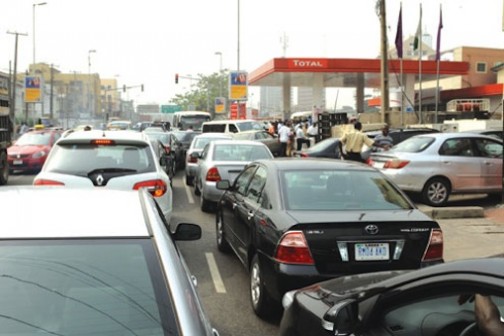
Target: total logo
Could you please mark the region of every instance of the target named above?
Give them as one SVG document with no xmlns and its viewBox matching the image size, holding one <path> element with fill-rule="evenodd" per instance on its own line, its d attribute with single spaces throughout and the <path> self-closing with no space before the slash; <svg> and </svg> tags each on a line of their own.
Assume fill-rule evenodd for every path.
<svg viewBox="0 0 504 336">
<path fill-rule="evenodd" d="M 319 68 L 323 68 L 327 67 L 327 61 L 317 60 L 299 60 L 293 59 L 292 62 L 293 67 L 300 68 L 314 68 L 312 67 Z"/>
</svg>

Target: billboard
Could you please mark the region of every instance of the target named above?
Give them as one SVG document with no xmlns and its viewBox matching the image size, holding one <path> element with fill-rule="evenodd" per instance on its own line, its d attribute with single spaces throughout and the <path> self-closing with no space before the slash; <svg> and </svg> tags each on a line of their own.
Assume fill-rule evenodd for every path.
<svg viewBox="0 0 504 336">
<path fill-rule="evenodd" d="M 38 103 L 42 101 L 42 78 L 39 76 L 26 76 L 25 79 L 25 103 Z"/>
<path fill-rule="evenodd" d="M 216 97 L 215 100 L 215 113 L 218 114 L 225 113 L 225 98 L 223 97 Z"/>
<path fill-rule="evenodd" d="M 229 100 L 247 100 L 248 75 L 246 71 L 231 71 L 229 75 Z"/>
</svg>

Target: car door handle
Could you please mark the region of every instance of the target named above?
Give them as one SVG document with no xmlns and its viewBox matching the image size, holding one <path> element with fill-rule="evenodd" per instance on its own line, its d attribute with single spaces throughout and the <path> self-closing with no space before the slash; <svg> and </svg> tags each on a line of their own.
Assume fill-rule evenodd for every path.
<svg viewBox="0 0 504 336">
<path fill-rule="evenodd" d="M 487 165 L 491 165 L 492 163 L 488 161 L 484 161 L 484 164 Z"/>
<path fill-rule="evenodd" d="M 233 202 L 232 205 L 232 209 L 235 210 L 235 208 L 239 205 L 235 202 Z"/>
<path fill-rule="evenodd" d="M 247 220 L 249 220 L 253 218 L 254 216 L 254 215 L 253 211 L 249 211 L 247 215 Z"/>
<path fill-rule="evenodd" d="M 197 276 L 191 275 L 191 280 L 194 286 L 197 287 L 198 285 L 198 281 L 196 277 Z"/>
</svg>

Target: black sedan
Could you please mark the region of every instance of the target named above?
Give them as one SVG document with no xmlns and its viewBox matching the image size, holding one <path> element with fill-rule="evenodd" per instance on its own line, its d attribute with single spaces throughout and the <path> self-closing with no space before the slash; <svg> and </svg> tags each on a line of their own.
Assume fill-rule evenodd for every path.
<svg viewBox="0 0 504 336">
<path fill-rule="evenodd" d="M 327 158 L 340 159 L 341 157 L 342 146 L 339 138 L 328 138 L 321 141 L 309 148 L 295 153 L 295 157 L 310 157 Z"/>
<path fill-rule="evenodd" d="M 232 185 L 224 180 L 218 182 L 216 187 L 226 190 L 218 204 L 216 215 L 217 248 L 223 252 L 233 250 L 250 274 L 250 295 L 253 308 L 258 316 L 265 317 L 279 308 L 282 297 L 285 292 L 319 281 L 343 275 L 386 270 L 415 269 L 443 261 L 443 235 L 438 223 L 419 211 L 401 191 L 377 170 L 363 164 L 326 159 L 285 159 L 258 160 L 246 166 Z"/>
<path fill-rule="evenodd" d="M 176 138 L 180 148 L 180 160 L 176 161 L 178 162 L 178 167 L 181 169 L 185 168 L 185 162 L 187 150 L 189 149 L 191 143 L 195 136 L 196 136 L 202 133 L 200 131 L 184 130 L 177 130 L 171 132 L 175 137 Z"/>
<path fill-rule="evenodd" d="M 280 328 L 280 336 L 366 335 L 383 336 L 405 335 L 412 336 L 430 336 L 453 335 L 457 336 L 488 335 L 504 335 L 504 325 L 499 318 L 504 311 L 504 258 L 486 258 L 452 262 L 414 271 L 391 271 L 341 277 L 312 285 L 303 289 L 289 292 L 283 298 L 284 311 Z M 487 333 L 489 327 L 494 327 L 495 333 Z"/>
</svg>

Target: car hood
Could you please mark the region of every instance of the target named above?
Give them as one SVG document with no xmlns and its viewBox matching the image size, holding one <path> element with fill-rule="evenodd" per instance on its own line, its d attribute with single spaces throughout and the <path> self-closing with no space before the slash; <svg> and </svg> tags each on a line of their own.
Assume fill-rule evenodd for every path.
<svg viewBox="0 0 504 336">
<path fill-rule="evenodd" d="M 25 145 L 17 146 L 19 145 L 14 145 L 8 148 L 8 153 L 9 155 L 18 154 L 32 154 L 41 150 L 49 150 L 50 148 L 49 146 L 45 145 Z"/>
</svg>

